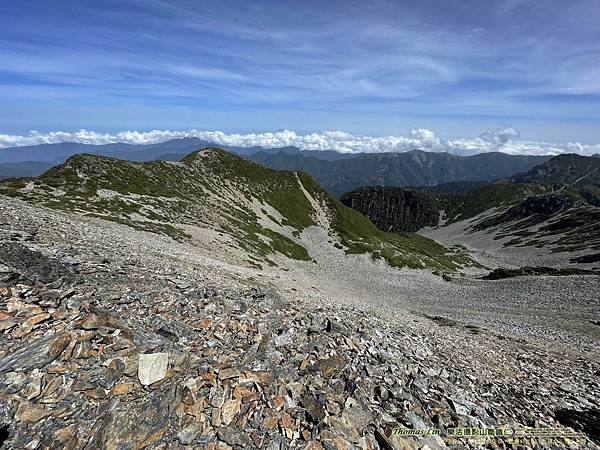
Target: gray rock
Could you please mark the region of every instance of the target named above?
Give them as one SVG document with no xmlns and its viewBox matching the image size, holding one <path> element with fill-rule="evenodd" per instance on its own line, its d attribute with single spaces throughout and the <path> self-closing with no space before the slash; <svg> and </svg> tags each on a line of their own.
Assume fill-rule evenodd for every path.
<svg viewBox="0 0 600 450">
<path fill-rule="evenodd" d="M 182 429 L 177 433 L 177 437 L 180 443 L 184 445 L 189 445 L 193 443 L 196 437 L 200 430 L 198 426 L 193 424 L 186 427 Z"/>
<path fill-rule="evenodd" d="M 143 446 L 150 446 L 168 430 L 170 422 L 174 424 L 176 419 L 175 410 L 181 399 L 181 394 L 174 382 L 165 388 L 141 397 L 133 401 L 118 404 L 114 410 L 109 410 L 97 424 L 97 434 L 94 439 L 92 448 L 133 448 Z"/>
<path fill-rule="evenodd" d="M 43 337 L 23 346 L 5 358 L 0 363 L 0 373 L 13 370 L 22 371 L 28 371 L 37 368 L 41 368 L 55 360 L 62 352 L 72 339 L 69 333 L 64 332 L 62 333 L 52 334 Z"/>
<path fill-rule="evenodd" d="M 6 448 L 173 448 L 185 446 L 224 449 L 268 448 L 361 449 L 394 448 L 388 432 L 395 427 L 495 427 L 499 425 L 557 427 L 562 423 L 590 430 L 600 393 L 597 378 L 600 368 L 596 360 L 564 353 L 558 362 L 554 351 L 511 338 L 502 339 L 482 329 L 480 335 L 470 334 L 460 324 L 442 327 L 419 317 L 401 324 L 389 317 L 383 319 L 362 309 L 328 302 L 316 305 L 272 293 L 265 295 L 224 278 L 218 282 L 201 266 L 191 265 L 188 257 L 198 249 L 107 222 L 50 211 L 0 197 L 0 208 L 9 223 L 41 230 L 28 245 L 37 261 L 62 264 L 71 258 L 78 276 L 45 283 L 27 278 L 43 274 L 44 269 L 18 255 L 31 255 L 16 248 L 13 260 L 22 264 L 25 276 L 0 288 L 0 424 L 10 424 Z M 398 448 L 444 448 L 437 437 L 409 438 L 401 435 Z M 471 292 L 473 280 L 458 276 L 453 284 Z M 169 277 L 190 280 L 190 288 L 182 289 L 164 278 Z M 136 252 L 142 244 L 148 252 Z M 103 267 L 96 263 L 109 257 Z M 591 441 L 586 448 L 599 448 Z M 0 224 L 0 244 L 4 241 Z"/>
<path fill-rule="evenodd" d="M 222 427 L 217 430 L 217 434 L 220 439 L 228 444 L 232 446 L 238 446 L 244 448 L 248 448 L 252 446 L 252 442 L 248 435 L 243 432 L 237 428 L 230 426 L 225 426 L 227 427 Z"/>
</svg>

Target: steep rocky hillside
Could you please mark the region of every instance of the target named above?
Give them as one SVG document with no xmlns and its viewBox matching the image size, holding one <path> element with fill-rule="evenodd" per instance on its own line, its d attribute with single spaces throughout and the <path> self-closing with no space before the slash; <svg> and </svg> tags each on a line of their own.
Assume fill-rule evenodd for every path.
<svg viewBox="0 0 600 450">
<path fill-rule="evenodd" d="M 415 232 L 425 226 L 436 226 L 439 221 L 439 203 L 437 196 L 426 193 L 413 191 L 392 187 L 363 187 L 344 195 L 339 199 L 343 204 L 360 212 L 372 221 L 376 226 L 382 230 L 393 232 Z"/>
<path fill-rule="evenodd" d="M 549 193 L 544 195 L 531 196 L 512 206 L 503 210 L 495 211 L 487 216 L 474 222 L 472 226 L 472 230 L 484 230 L 489 233 L 494 233 L 496 239 L 509 238 L 503 245 L 525 247 L 529 246 L 546 248 L 553 252 L 600 251 L 600 209 L 568 194 Z"/>
<path fill-rule="evenodd" d="M 543 187 L 532 185 L 520 185 L 508 183 L 494 183 L 470 190 L 464 193 L 450 194 L 435 192 L 413 191 L 392 187 L 363 187 L 340 197 L 342 203 L 359 211 L 367 217 L 383 230 L 397 232 L 413 232 L 427 226 L 431 227 L 455 222 L 473 217 L 491 208 L 506 204 L 512 204 L 529 195 L 543 191 Z"/>
<path fill-rule="evenodd" d="M 514 182 L 523 183 L 572 184 L 600 183 L 600 159 L 596 157 L 591 157 L 574 154 L 562 154 L 554 157 L 536 166 L 529 171 L 515 176 L 511 178 Z"/>
<path fill-rule="evenodd" d="M 454 181 L 456 182 L 451 182 L 439 184 L 431 186 L 407 186 L 403 189 L 420 191 L 437 193 L 452 194 L 463 193 L 471 191 L 483 186 L 489 184 L 489 182 L 483 181 Z"/>
<path fill-rule="evenodd" d="M 446 153 L 435 153 L 419 151 L 413 151 L 404 153 L 365 154 L 355 158 L 335 161 L 324 161 L 300 154 L 292 155 L 284 153 L 269 154 L 261 152 L 248 156 L 251 160 L 275 169 L 306 171 L 326 190 L 338 196 L 363 186 L 431 186 L 449 182 L 462 181 L 489 181 L 507 178 L 530 169 L 548 159 L 544 156 L 509 155 L 501 153 L 488 153 L 465 157 L 456 156 Z"/>
<path fill-rule="evenodd" d="M 505 247 L 529 247 L 544 248 L 554 253 L 569 252 L 587 252 L 584 256 L 572 258 L 572 262 L 584 262 L 591 263 L 600 261 L 600 187 L 600 160 L 595 157 L 588 157 L 575 154 L 566 154 L 554 157 L 527 172 L 512 177 L 511 181 L 517 183 L 534 183 L 545 188 L 544 194 L 527 197 L 507 208 L 492 211 L 484 217 L 473 222 L 470 228 L 474 231 L 484 231 L 489 234 L 493 234 L 497 240 L 502 240 Z"/>
<path fill-rule="evenodd" d="M 550 280 L 536 284 L 511 280 L 441 283 L 434 303 L 443 308 L 444 316 L 411 314 L 394 300 L 414 300 L 415 306 L 423 304 L 422 292 L 437 281 L 432 277 L 415 291 L 395 287 L 384 296 L 373 288 L 406 277 L 399 273 L 368 277 L 362 308 L 349 306 L 351 295 L 344 295 L 341 304 L 318 294 L 314 289 L 292 291 L 287 295 L 267 289 L 256 280 L 223 273 L 194 246 L 121 225 L 0 197 L 0 330 L 0 445 L 9 449 L 128 449 L 132 448 L 238 450 L 256 449 L 377 450 L 484 448 L 598 448 L 598 397 L 597 325 L 593 325 L 598 278 L 573 279 L 560 286 Z M 556 428 L 570 439 L 545 444 L 540 437 L 505 436 L 489 440 L 447 437 L 454 427 L 500 428 L 531 436 L 540 428 Z M 442 434 L 411 437 L 393 434 L 393 429 L 416 430 L 432 427 Z M 337 291 L 368 267 L 364 263 L 340 278 Z M 523 340 L 515 331 L 536 332 L 547 344 Z M 480 326 L 464 322 L 484 312 Z M 558 323 L 571 324 L 556 336 Z M 382 308 L 372 310 L 379 296 Z M 569 342 L 572 351 L 560 346 Z"/>
<path fill-rule="evenodd" d="M 396 188 L 364 188 L 345 194 L 342 198 L 343 203 L 363 213 L 381 228 L 390 231 L 414 231 L 427 227 L 447 227 L 458 222 L 462 223 L 447 232 L 441 230 L 437 232 L 424 231 L 425 235 L 452 245 L 464 246 L 468 243 L 471 250 L 478 253 L 499 250 L 495 247 L 522 249 L 522 254 L 512 254 L 519 260 L 535 266 L 536 262 L 528 257 L 533 249 L 542 250 L 544 254 L 565 254 L 570 263 L 594 264 L 600 261 L 600 165 L 598 158 L 570 154 L 553 157 L 527 172 L 514 176 L 505 182 L 492 183 L 460 193 L 444 193 L 440 191 L 454 190 L 454 185 L 444 186 L 438 191 L 433 188 L 426 192 L 411 192 Z"/>
<path fill-rule="evenodd" d="M 471 261 L 463 257 L 448 255 L 446 249 L 432 241 L 416 235 L 402 235 L 383 233 L 356 211 L 345 207 L 323 190 L 306 174 L 271 170 L 219 149 L 206 149 L 190 154 L 180 162 L 160 161 L 138 163 L 91 155 L 77 155 L 35 179 L 19 179 L 0 184 L 0 193 L 61 210 L 76 212 L 125 224 L 138 229 L 165 234 L 179 240 L 187 240 L 257 266 L 277 264 L 280 257 L 308 262 L 312 259 L 302 236 L 302 232 L 313 225 L 326 230 L 331 238 L 322 245 L 336 246 L 354 254 L 369 253 L 375 258 L 383 258 L 396 267 L 428 268 L 452 272 Z"/>
<path fill-rule="evenodd" d="M 600 158 L 594 156 L 590 157 L 574 154 L 567 154 L 554 157 L 529 171 L 512 177 L 512 181 L 519 183 L 534 183 L 550 185 L 554 186 L 554 190 L 563 191 L 579 197 L 586 202 L 596 206 L 600 206 Z"/>
<path fill-rule="evenodd" d="M 586 199 L 581 190 L 570 187 L 546 185 L 506 183 L 494 183 L 460 194 L 447 194 L 411 191 L 388 187 L 365 187 L 344 195 L 340 200 L 346 205 L 356 209 L 366 216 L 382 230 L 400 232 L 424 230 L 426 235 L 449 245 L 464 246 L 469 243 L 468 247 L 476 253 L 483 249 L 487 252 L 496 247 L 521 249 L 523 253 L 515 260 L 520 260 L 534 249 L 542 251 L 547 254 L 564 254 L 568 262 L 591 264 L 600 262 L 600 208 Z M 452 239 L 447 239 L 443 229 L 451 226 Z M 426 227 L 440 228 L 438 232 L 425 231 Z M 537 261 L 525 259 L 528 264 L 535 265 Z"/>
</svg>

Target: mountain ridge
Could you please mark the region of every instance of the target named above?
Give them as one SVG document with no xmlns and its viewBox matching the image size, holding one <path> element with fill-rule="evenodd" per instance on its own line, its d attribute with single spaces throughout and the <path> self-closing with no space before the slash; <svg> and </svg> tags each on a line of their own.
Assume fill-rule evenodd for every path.
<svg viewBox="0 0 600 450">
<path fill-rule="evenodd" d="M 283 154 L 267 155 L 259 153 L 247 157 L 252 160 L 271 168 L 286 170 L 302 170 L 307 172 L 324 188 L 338 197 L 362 186 L 431 186 L 449 182 L 466 181 L 489 181 L 506 178 L 530 169 L 549 158 L 549 157 L 509 155 L 497 152 L 476 155 L 464 157 L 443 153 L 416 151 L 401 153 L 364 154 L 352 159 L 332 161 L 320 161 L 300 155 L 287 155 Z"/>
<path fill-rule="evenodd" d="M 464 264 L 470 264 L 467 259 L 447 255 L 447 249 L 417 235 L 394 235 L 383 233 L 359 213 L 342 205 L 314 182 L 308 174 L 272 170 L 220 149 L 210 148 L 191 153 L 180 162 L 161 161 L 133 162 L 97 155 L 78 155 L 70 157 L 65 163 L 51 169 L 37 179 L 16 179 L 0 183 L 0 193 L 57 209 L 82 213 L 147 231 L 161 233 L 179 240 L 194 240 L 200 226 L 216 234 L 211 244 L 230 254 L 244 253 L 246 262 L 252 265 L 277 264 L 278 255 L 301 261 L 310 261 L 311 257 L 301 239 L 304 230 L 314 225 L 321 225 L 331 237 L 331 242 L 324 245 L 335 245 L 349 254 L 369 253 L 375 258 L 382 258 L 395 267 L 431 268 L 438 270 L 457 270 Z"/>
<path fill-rule="evenodd" d="M 418 191 L 395 187 L 362 187 L 344 195 L 339 199 L 344 205 L 356 209 L 367 217 L 383 230 L 393 232 L 416 232 L 424 227 L 436 227 L 471 218 L 491 208 L 516 202 L 520 198 L 524 198 L 530 195 L 544 192 L 544 187 L 528 184 L 516 184 L 504 182 L 484 185 L 462 193 L 450 193 L 431 191 Z"/>
<path fill-rule="evenodd" d="M 548 160 L 534 167 L 529 171 L 512 176 L 511 180 L 518 183 L 528 182 L 562 184 L 574 184 L 582 181 L 586 183 L 600 183 L 600 159 L 595 156 L 584 156 L 574 153 L 554 156 Z"/>
<path fill-rule="evenodd" d="M 330 192 L 338 196 L 364 185 L 418 186 L 430 186 L 448 182 L 467 181 L 488 181 L 508 177 L 530 169 L 538 162 L 543 161 L 546 157 L 514 156 L 496 152 L 466 157 L 442 153 L 424 152 L 419 150 L 403 153 L 340 153 L 330 150 L 301 150 L 295 147 L 272 148 L 215 146 L 235 153 L 260 164 L 274 169 L 303 171 L 308 173 Z M 133 161 L 166 160 L 178 161 L 194 150 L 216 145 L 191 137 L 172 140 L 157 144 L 136 145 L 130 144 L 114 144 L 96 145 L 72 143 L 43 145 L 0 149 L 0 172 L 3 164 L 18 161 L 35 161 L 55 164 L 63 162 L 71 155 L 79 153 L 98 154 Z M 41 171 L 33 169 L 28 172 L 15 174 L 23 176 L 37 176 Z"/>
</svg>

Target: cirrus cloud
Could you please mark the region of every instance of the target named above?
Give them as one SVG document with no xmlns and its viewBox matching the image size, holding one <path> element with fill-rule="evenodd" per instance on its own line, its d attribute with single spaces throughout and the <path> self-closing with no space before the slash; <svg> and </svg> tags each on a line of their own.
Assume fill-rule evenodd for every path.
<svg viewBox="0 0 600 450">
<path fill-rule="evenodd" d="M 32 131 L 27 135 L 0 134 L 0 148 L 71 142 L 99 145 L 113 143 L 146 144 L 154 144 L 174 139 L 195 137 L 218 145 L 234 147 L 253 147 L 274 148 L 292 146 L 305 150 L 333 150 L 344 153 L 368 153 L 401 152 L 416 150 L 435 152 L 446 152 L 458 155 L 468 155 L 498 151 L 510 154 L 545 155 L 554 155 L 564 153 L 577 153 L 585 155 L 600 153 L 600 144 L 589 145 L 576 142 L 566 143 L 555 143 L 521 140 L 519 131 L 510 127 L 501 130 L 487 131 L 476 137 L 455 139 L 445 139 L 436 135 L 432 130 L 422 128 L 413 130 L 407 136 L 390 136 L 376 137 L 353 134 L 341 131 L 326 131 L 302 135 L 290 130 L 281 130 L 274 132 L 241 134 L 235 133 L 230 134 L 219 131 L 205 131 L 193 129 L 186 131 L 159 130 L 143 131 L 124 131 L 112 134 L 82 129 L 74 132 L 59 131 L 44 133 Z"/>
</svg>

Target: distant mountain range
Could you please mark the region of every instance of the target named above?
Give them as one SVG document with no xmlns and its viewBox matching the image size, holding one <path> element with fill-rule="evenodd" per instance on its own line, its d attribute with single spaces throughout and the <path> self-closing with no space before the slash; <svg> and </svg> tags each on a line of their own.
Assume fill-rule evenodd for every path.
<svg viewBox="0 0 600 450">
<path fill-rule="evenodd" d="M 107 156 L 132 161 L 173 160 L 179 160 L 195 150 L 212 147 L 218 147 L 240 155 L 251 155 L 259 152 L 268 153 L 282 153 L 291 155 L 306 154 L 325 160 L 332 160 L 350 158 L 356 155 L 344 154 L 334 151 L 305 151 L 295 147 L 270 148 L 258 147 L 235 147 L 223 145 L 219 145 L 193 137 L 170 140 L 155 144 L 137 144 L 115 143 L 100 145 L 70 142 L 5 148 L 0 150 L 0 163 L 9 163 L 31 161 L 51 163 L 55 165 L 64 162 L 68 157 L 82 153 Z"/>
<path fill-rule="evenodd" d="M 35 161 L 25 161 L 23 162 L 16 162 L 0 164 L 0 179 L 12 177 L 20 177 L 37 176 L 42 174 L 54 165 L 51 163 Z"/>
<path fill-rule="evenodd" d="M 100 145 L 77 143 L 72 142 L 15 147 L 0 149 L 0 178 L 31 176 L 39 176 L 51 167 L 65 161 L 71 156 L 82 153 L 105 156 L 132 161 L 149 161 L 156 160 L 179 161 L 188 154 L 202 148 L 216 147 L 216 144 L 194 137 L 169 140 L 161 143 L 148 145 L 119 143 Z M 266 154 L 280 153 L 288 155 L 307 155 L 318 160 L 334 160 L 352 158 L 359 155 L 351 154 L 345 154 L 334 151 L 305 151 L 295 147 L 270 148 L 256 147 L 235 147 L 218 145 L 218 147 L 245 157 L 260 152 Z"/>
<path fill-rule="evenodd" d="M 518 173 L 525 172 L 550 158 L 543 156 L 508 155 L 501 153 L 488 153 L 465 157 L 442 153 L 425 152 L 417 150 L 405 153 L 372 153 L 346 154 L 333 151 L 309 151 L 291 147 L 267 149 L 260 147 L 247 148 L 218 146 L 271 169 L 302 171 L 309 174 L 328 191 L 338 197 L 361 186 L 375 185 L 392 186 L 435 186 L 443 183 L 470 182 L 487 182 L 510 177 Z M 156 160 L 179 161 L 186 155 L 201 148 L 214 147 L 213 143 L 191 137 L 171 140 L 163 143 L 146 145 L 116 144 L 96 145 L 74 143 L 44 144 L 34 146 L 0 149 L 0 178 L 15 176 L 38 176 L 48 169 L 49 165 L 60 164 L 74 154 L 83 153 L 107 156 L 132 161 L 147 161 Z M 465 189 L 465 184 L 448 186 L 448 189 Z M 21 163 L 19 167 L 12 165 L 17 162 Z"/>
<path fill-rule="evenodd" d="M 356 157 L 330 161 L 323 161 L 303 154 L 273 153 L 260 152 L 247 156 L 251 160 L 267 167 L 277 169 L 303 171 L 307 172 L 325 189 L 338 196 L 363 186 L 432 186 L 452 182 L 470 182 L 489 181 L 508 178 L 518 173 L 527 171 L 549 159 L 550 156 L 509 155 L 497 152 L 480 154 L 466 157 L 452 155 L 448 153 L 438 153 L 419 151 L 413 151 L 404 153 L 362 154 Z"/>
</svg>

